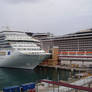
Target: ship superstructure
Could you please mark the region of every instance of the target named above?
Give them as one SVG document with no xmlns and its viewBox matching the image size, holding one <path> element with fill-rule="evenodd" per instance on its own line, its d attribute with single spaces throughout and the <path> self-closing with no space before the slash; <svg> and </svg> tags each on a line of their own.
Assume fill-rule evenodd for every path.
<svg viewBox="0 0 92 92">
<path fill-rule="evenodd" d="M 74 33 L 66 34 L 61 36 L 53 37 L 46 37 L 41 39 L 41 41 L 45 50 L 49 50 L 48 49 L 53 47 L 54 46 L 58 46 L 59 48 L 59 60 L 61 61 L 60 63 L 65 65 L 69 64 L 70 65 L 75 64 L 81 67 L 81 66 L 86 67 L 92 67 L 92 28 L 90 29 L 84 30 Z"/>
<path fill-rule="evenodd" d="M 40 43 L 39 41 L 29 36 L 24 32 L 14 31 L 4 31 L 0 32 L 0 67 L 5 67 L 20 68 L 29 69 L 33 69 L 45 59 L 49 57 L 48 56 L 51 54 L 45 52 L 45 51 L 41 49 L 39 45 Z"/>
</svg>

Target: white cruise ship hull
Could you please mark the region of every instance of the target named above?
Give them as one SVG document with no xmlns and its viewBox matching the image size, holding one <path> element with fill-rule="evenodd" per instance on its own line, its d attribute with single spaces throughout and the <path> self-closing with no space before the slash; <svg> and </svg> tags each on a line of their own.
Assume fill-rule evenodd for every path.
<svg viewBox="0 0 92 92">
<path fill-rule="evenodd" d="M 18 68 L 29 69 L 33 69 L 43 61 L 50 56 L 47 54 L 33 55 L 23 54 L 19 52 L 15 52 L 10 55 L 8 56 L 0 56 L 0 67 L 5 67 L 14 68 Z"/>
</svg>

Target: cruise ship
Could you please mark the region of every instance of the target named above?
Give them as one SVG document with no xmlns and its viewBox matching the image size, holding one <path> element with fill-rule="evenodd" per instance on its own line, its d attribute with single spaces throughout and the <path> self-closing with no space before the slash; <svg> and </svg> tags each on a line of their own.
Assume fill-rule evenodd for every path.
<svg viewBox="0 0 92 92">
<path fill-rule="evenodd" d="M 15 31 L 1 31 L 0 34 L 0 67 L 16 68 L 31 69 L 33 69 L 38 65 L 44 60 L 48 58 L 50 55 L 51 54 L 47 53 L 42 49 L 41 49 L 40 45 L 40 41 L 35 39 L 30 36 L 28 36 L 25 32 Z"/>
<path fill-rule="evenodd" d="M 42 39 L 39 35 L 35 35 L 36 39 L 38 37 L 41 42 L 42 43 L 45 50 L 46 50 L 54 46 L 58 46 L 59 48 L 59 64 L 64 65 L 72 65 L 76 67 L 87 67 L 91 68 L 90 67 L 92 68 L 92 28 L 89 29 L 81 30 L 77 32 L 73 33 L 65 34 L 66 35 L 52 37 L 48 36 L 47 37 L 42 35 Z"/>
</svg>

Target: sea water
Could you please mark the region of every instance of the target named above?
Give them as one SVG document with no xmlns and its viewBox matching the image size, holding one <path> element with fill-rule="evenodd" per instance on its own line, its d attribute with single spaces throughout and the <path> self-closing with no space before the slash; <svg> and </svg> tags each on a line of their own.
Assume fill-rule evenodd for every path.
<svg viewBox="0 0 92 92">
<path fill-rule="evenodd" d="M 38 67 L 33 70 L 18 69 L 6 68 L 0 68 L 0 90 L 5 87 L 19 85 L 32 82 L 36 82 L 42 79 L 47 79 L 55 81 L 62 80 L 67 81 L 70 76 L 70 72 L 72 71 L 60 70 L 61 69 L 47 68 Z"/>
</svg>

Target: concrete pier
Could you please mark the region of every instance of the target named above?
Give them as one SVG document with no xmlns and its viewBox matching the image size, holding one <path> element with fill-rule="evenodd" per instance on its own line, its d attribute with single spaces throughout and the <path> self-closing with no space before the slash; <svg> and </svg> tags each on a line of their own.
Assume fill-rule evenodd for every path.
<svg viewBox="0 0 92 92">
<path fill-rule="evenodd" d="M 74 67 L 74 68 L 67 66 L 62 66 L 58 65 L 54 66 L 48 65 L 50 66 L 46 65 L 40 65 L 40 67 L 45 67 L 58 69 L 68 70 L 72 70 L 71 69 L 76 71 L 80 71 L 84 72 L 87 71 L 91 71 L 92 69 L 88 68 L 78 68 Z"/>
</svg>

